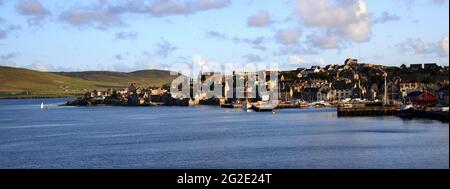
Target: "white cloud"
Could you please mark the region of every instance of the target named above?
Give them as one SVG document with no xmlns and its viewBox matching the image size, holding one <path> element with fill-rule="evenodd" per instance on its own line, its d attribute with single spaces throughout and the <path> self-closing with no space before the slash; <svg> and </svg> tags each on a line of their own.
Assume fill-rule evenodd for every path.
<svg viewBox="0 0 450 189">
<path fill-rule="evenodd" d="M 113 26 L 125 25 L 116 15 L 112 14 L 103 8 L 101 7 L 92 9 L 71 9 L 73 10 L 63 12 L 59 17 L 60 21 L 66 22 L 70 24 L 78 27 L 85 26 L 92 26 L 101 29 L 106 29 Z"/>
<path fill-rule="evenodd" d="M 254 54 L 248 54 L 243 57 L 245 58 L 247 62 L 251 62 L 251 63 L 255 62 L 259 62 L 263 61 L 263 58 L 261 56 Z"/>
<path fill-rule="evenodd" d="M 185 15 L 192 14 L 197 12 L 223 8 L 230 4 L 230 0 L 196 0 L 188 2 L 185 2 L 177 0 L 156 0 L 147 5 L 142 4 L 142 9 L 137 12 L 142 12 L 150 14 L 154 16 L 162 16 L 181 15 Z M 133 11 L 133 9 L 130 10 Z"/>
<path fill-rule="evenodd" d="M 307 36 L 307 42 L 311 45 L 316 48 L 326 49 L 330 49 L 341 48 L 342 46 L 342 41 L 339 36 L 334 33 L 330 32 L 323 32 L 319 33 L 313 33 Z"/>
<path fill-rule="evenodd" d="M 293 64 L 301 64 L 305 62 L 304 59 L 303 60 L 300 56 L 296 55 L 292 55 L 288 57 L 290 63 Z"/>
<path fill-rule="evenodd" d="M 371 19 L 367 7 L 365 0 L 337 0 L 333 1 L 327 0 L 297 0 L 296 13 L 305 26 L 319 29 L 323 33 L 332 33 L 336 35 L 335 37 L 343 38 L 343 39 L 354 42 L 361 43 L 369 41 L 372 27 Z"/>
<path fill-rule="evenodd" d="M 271 16 L 268 11 L 258 11 L 260 12 L 256 15 L 255 15 L 248 17 L 247 21 L 247 25 L 251 27 L 264 27 L 269 25 L 272 23 L 272 19 Z"/>
<path fill-rule="evenodd" d="M 432 42 L 428 43 L 419 38 L 413 39 L 410 38 L 403 42 L 396 45 L 399 49 L 402 54 L 412 54 L 421 55 L 434 54 L 441 57 L 448 57 L 449 55 L 449 39 L 448 35 L 443 37 L 438 41 L 436 42 Z"/>
<path fill-rule="evenodd" d="M 443 56 L 447 56 L 448 58 L 449 54 L 449 37 L 448 35 L 444 37 L 440 40 L 440 54 Z"/>
<path fill-rule="evenodd" d="M 300 32 L 289 29 L 282 29 L 277 32 L 275 36 L 277 42 L 281 44 L 287 45 L 296 44 L 298 43 L 298 40 L 301 35 L 301 33 Z"/>
<path fill-rule="evenodd" d="M 326 62 L 324 58 L 322 57 L 316 60 L 317 64 L 318 65 L 322 66 L 322 67 L 326 65 Z"/>
<path fill-rule="evenodd" d="M 44 72 L 53 71 L 57 70 L 53 67 L 55 66 L 43 64 L 42 62 L 38 61 L 35 62 L 30 65 L 24 67 L 26 67 L 26 68 L 39 71 Z"/>
<path fill-rule="evenodd" d="M 314 49 L 309 47 L 305 47 L 305 46 L 299 43 L 298 44 L 292 45 L 285 45 L 279 48 L 278 52 L 274 52 L 274 55 L 284 55 L 297 54 L 301 54 L 303 55 L 308 54 L 310 55 L 319 53 Z"/>
<path fill-rule="evenodd" d="M 194 14 L 198 12 L 224 8 L 232 3 L 228 0 L 199 0 L 187 1 L 173 0 L 133 1 L 121 1 L 118 3 L 110 3 L 113 1 L 99 0 L 97 4 L 89 7 L 84 7 L 80 6 L 67 10 L 60 14 L 59 19 L 62 21 L 78 27 L 83 26 L 93 26 L 100 29 L 107 29 L 110 27 L 126 25 L 122 20 L 121 16 L 124 14 L 134 14 L 147 15 L 155 17 L 161 17 L 179 15 L 187 15 Z"/>
<path fill-rule="evenodd" d="M 29 19 L 27 20 L 30 25 L 40 25 L 42 20 L 46 18 L 46 17 L 50 15 L 50 11 L 45 8 L 38 0 L 20 0 L 16 6 L 16 11 L 22 15 L 29 17 Z"/>
</svg>

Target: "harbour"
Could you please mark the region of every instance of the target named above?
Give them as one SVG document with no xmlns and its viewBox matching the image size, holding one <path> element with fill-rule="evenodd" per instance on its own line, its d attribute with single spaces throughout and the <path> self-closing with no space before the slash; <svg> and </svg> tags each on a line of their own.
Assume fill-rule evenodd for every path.
<svg viewBox="0 0 450 189">
<path fill-rule="evenodd" d="M 89 107 L 85 106 L 57 106 L 71 99 L 34 99 L 30 100 L 0 100 L 0 168 L 187 168 L 291 168 L 295 169 L 350 168 L 448 168 L 448 143 L 449 131 L 448 123 L 425 119 L 402 119 L 396 116 L 368 117 L 338 117 L 336 108 L 313 108 L 277 109 L 276 114 L 245 111 L 241 108 L 230 109 L 204 105 L 191 107 L 170 106 L 150 107 L 108 106 Z M 44 112 L 40 108 L 41 101 L 48 108 Z"/>
</svg>

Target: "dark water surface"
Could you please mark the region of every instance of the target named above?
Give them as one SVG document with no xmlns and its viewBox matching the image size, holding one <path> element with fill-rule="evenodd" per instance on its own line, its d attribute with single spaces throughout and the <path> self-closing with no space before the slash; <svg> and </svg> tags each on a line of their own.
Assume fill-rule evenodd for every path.
<svg viewBox="0 0 450 189">
<path fill-rule="evenodd" d="M 449 168 L 449 127 L 447 123 L 425 120 L 415 120 L 405 121 L 395 117 L 355 118 L 337 118 L 336 109 L 279 110 L 275 116 L 270 113 L 247 113 L 237 110 L 203 106 L 199 107 L 63 107 L 55 105 L 64 103 L 67 99 L 46 99 L 44 100 L 0 100 L 0 168 L 445 168 Z M 43 101 L 48 105 L 48 110 L 42 111 L 39 104 Z"/>
</svg>

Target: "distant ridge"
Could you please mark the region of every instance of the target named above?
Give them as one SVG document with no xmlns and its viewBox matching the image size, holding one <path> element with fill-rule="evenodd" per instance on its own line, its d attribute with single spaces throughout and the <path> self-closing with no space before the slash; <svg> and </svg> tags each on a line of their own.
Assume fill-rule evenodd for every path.
<svg viewBox="0 0 450 189">
<path fill-rule="evenodd" d="M 97 71 L 73 72 L 42 72 L 28 69 L 0 66 L 0 98 L 28 98 L 51 97 L 74 97 L 79 96 L 84 93 L 96 89 L 120 88 L 128 86 L 131 83 L 136 83 L 141 86 L 156 86 L 158 87 L 172 82 L 177 76 L 170 75 L 170 71 L 156 70 L 143 70 L 126 73 L 127 72 Z"/>
<path fill-rule="evenodd" d="M 127 86 L 133 82 L 143 86 L 160 86 L 169 83 L 178 76 L 171 76 L 170 71 L 156 70 L 139 70 L 141 71 L 127 72 L 98 71 L 73 72 L 54 72 L 54 74 L 90 81 L 111 83 L 115 86 Z"/>
</svg>

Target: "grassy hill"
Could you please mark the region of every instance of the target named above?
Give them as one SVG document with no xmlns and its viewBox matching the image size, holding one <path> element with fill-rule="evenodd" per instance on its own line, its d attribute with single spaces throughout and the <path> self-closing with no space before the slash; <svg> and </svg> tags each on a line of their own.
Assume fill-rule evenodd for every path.
<svg viewBox="0 0 450 189">
<path fill-rule="evenodd" d="M 46 72 L 41 72 L 22 68 L 4 67 L 0 66 L 0 98 L 26 98 L 49 97 L 72 97 L 81 95 L 87 91 L 91 91 L 95 89 L 101 90 L 111 88 L 123 88 L 134 82 L 141 86 L 160 86 L 167 83 L 169 83 L 177 76 L 171 76 L 169 71 L 150 70 L 146 70 L 128 73 L 118 72 L 105 72 L 101 71 L 89 72 L 56 72 L 52 73 Z"/>
<path fill-rule="evenodd" d="M 119 72 L 98 71 L 80 72 L 62 72 L 54 73 L 62 76 L 66 76 L 74 78 L 97 82 L 101 82 L 113 84 L 116 86 L 127 86 L 131 83 L 136 83 L 141 86 L 161 86 L 165 84 L 170 82 L 178 76 L 171 76 L 169 71 L 153 70 L 143 70 L 129 73 Z"/>
</svg>

